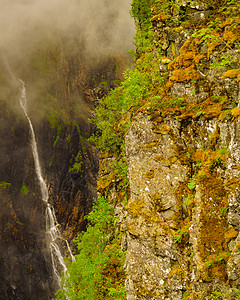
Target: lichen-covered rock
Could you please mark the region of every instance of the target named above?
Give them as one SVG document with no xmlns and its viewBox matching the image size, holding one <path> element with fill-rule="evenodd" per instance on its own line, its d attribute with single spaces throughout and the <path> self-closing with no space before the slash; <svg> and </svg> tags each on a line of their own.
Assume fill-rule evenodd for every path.
<svg viewBox="0 0 240 300">
<path fill-rule="evenodd" d="M 239 288 L 239 276 L 238 263 L 240 258 L 239 243 L 239 216 L 238 203 L 239 193 L 238 189 L 239 167 L 239 124 L 227 121 L 217 123 L 217 119 L 208 120 L 202 117 L 192 122 L 177 121 L 168 117 L 162 120 L 157 126 L 160 130 L 156 130 L 156 123 L 145 114 L 139 113 L 133 120 L 125 140 L 129 175 L 131 196 L 127 206 L 126 228 L 127 236 L 127 255 L 126 262 L 128 299 L 182 299 L 183 293 L 192 295 L 190 299 L 208 299 L 209 295 L 216 291 L 227 294 L 233 287 Z M 211 150 L 212 141 L 215 132 L 218 132 L 218 138 L 215 144 L 215 151 Z"/>
</svg>

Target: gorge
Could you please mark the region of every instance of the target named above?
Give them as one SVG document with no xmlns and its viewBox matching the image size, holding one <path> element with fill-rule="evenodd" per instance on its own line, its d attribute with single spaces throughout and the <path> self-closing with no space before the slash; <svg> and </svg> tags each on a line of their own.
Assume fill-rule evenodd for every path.
<svg viewBox="0 0 240 300">
<path fill-rule="evenodd" d="M 240 213 L 239 209 L 240 135 L 240 83 L 240 21 L 238 0 L 137 0 L 120 2 L 74 1 L 54 0 L 51 4 L 37 0 L 9 4 L 2 0 L 4 14 L 0 12 L 0 24 L 4 26 L 9 18 L 12 22 L 2 35 L 0 46 L 16 77 L 23 78 L 19 87 L 11 77 L 4 61 L 0 61 L 2 73 L 0 77 L 0 254 L 0 299 L 58 299 L 99 300 L 103 299 L 154 300 L 240 299 Z M 133 19 L 136 27 L 134 57 L 134 64 L 127 54 L 134 33 Z M 58 290 L 61 275 L 64 289 Z M 62 268 L 55 265 L 57 255 Z M 25 105 L 27 89 L 28 111 Z M 127 17 L 130 7 L 132 19 Z M 61 269 L 68 273 L 60 275 Z"/>
<path fill-rule="evenodd" d="M 90 15 L 97 14 L 109 1 L 100 4 L 95 1 L 88 1 L 88 3 L 72 3 L 57 0 L 50 3 L 46 1 L 20 1 L 14 4 L 1 1 L 1 27 L 7 29 L 1 32 L 1 90 L 0 95 L 1 133 L 0 158 L 1 164 L 0 195 L 0 229 L 0 254 L 1 278 L 0 299 L 51 299 L 59 287 L 60 272 L 71 259 L 69 249 L 76 253 L 76 248 L 72 240 L 86 227 L 85 215 L 91 210 L 93 199 L 96 195 L 98 160 L 96 153 L 87 140 L 96 128 L 87 120 L 92 117 L 97 98 L 102 97 L 122 77 L 121 73 L 126 64 L 125 53 L 132 38 L 122 39 L 121 46 L 112 37 L 110 42 L 111 31 L 115 27 L 115 38 L 129 31 L 129 25 L 134 26 L 128 15 L 129 2 L 125 1 L 120 5 L 111 5 L 104 15 L 109 19 L 113 18 L 111 30 L 102 31 L 103 20 L 95 17 L 95 22 L 90 24 Z M 53 239 L 62 240 L 61 249 L 64 260 L 60 257 L 62 268 L 55 265 L 58 249 Z M 21 91 L 6 65 L 5 60 L 7 60 L 14 76 L 22 78 Z M 23 111 L 18 99 L 26 100 L 25 87 L 28 99 L 27 110 Z M 35 135 L 37 147 L 31 145 Z M 126 21 L 119 30 L 119 25 L 124 18 Z M 98 50 L 94 48 L 95 42 L 99 44 Z M 46 240 L 46 229 L 49 233 Z M 69 240 L 69 246 L 64 240 Z M 37 148 L 39 158 L 36 157 Z M 65 256 L 70 257 L 67 262 Z M 89 24 L 87 28 L 84 22 Z"/>
</svg>

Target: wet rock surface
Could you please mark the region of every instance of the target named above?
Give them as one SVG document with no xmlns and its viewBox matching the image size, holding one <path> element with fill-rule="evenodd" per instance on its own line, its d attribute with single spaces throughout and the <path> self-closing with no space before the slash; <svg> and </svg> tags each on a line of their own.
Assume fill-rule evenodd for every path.
<svg viewBox="0 0 240 300">
<path fill-rule="evenodd" d="M 43 177 L 47 184 L 49 193 L 49 203 L 54 206 L 57 218 L 63 237 L 68 240 L 73 252 L 77 252 L 73 240 L 80 232 L 86 228 L 86 221 L 84 217 L 91 210 L 93 199 L 96 195 L 98 164 L 98 155 L 87 140 L 95 130 L 95 126 L 89 122 L 89 118 L 93 117 L 93 110 L 99 98 L 103 97 L 115 83 L 121 71 L 117 69 L 118 62 L 116 58 L 100 58 L 93 61 L 84 61 L 80 64 L 81 51 L 76 51 L 74 55 L 67 49 L 63 49 L 60 44 L 51 48 L 52 54 L 42 52 L 40 64 L 47 68 L 48 73 L 42 73 L 29 63 L 31 71 L 23 69 L 23 77 L 26 82 L 27 99 L 29 100 L 28 113 L 34 127 Z M 0 134 L 1 138 L 0 151 L 0 260 L 1 275 L 0 299 L 51 299 L 59 287 L 53 273 L 49 248 L 46 242 L 46 229 L 45 206 L 42 200 L 33 160 L 30 140 L 29 125 L 21 110 L 19 103 L 19 91 L 7 76 L 1 80 L 2 92 L 7 86 L 8 94 L 8 99 L 3 92 L 0 96 Z M 35 93 L 38 93 L 37 100 L 38 105 L 34 105 Z M 111 83 L 107 86 L 102 84 L 103 80 Z M 45 84 L 43 89 L 41 83 Z"/>
</svg>

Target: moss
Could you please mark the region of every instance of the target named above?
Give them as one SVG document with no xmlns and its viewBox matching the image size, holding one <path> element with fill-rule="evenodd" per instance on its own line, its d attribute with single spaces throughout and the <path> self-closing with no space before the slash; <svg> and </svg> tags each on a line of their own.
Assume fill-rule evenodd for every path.
<svg viewBox="0 0 240 300">
<path fill-rule="evenodd" d="M 225 73 L 222 77 L 222 79 L 228 78 L 233 79 L 237 79 L 237 81 L 240 81 L 240 69 L 233 69 L 229 70 L 226 72 Z"/>
<path fill-rule="evenodd" d="M 161 22 L 166 20 L 170 18 L 171 17 L 163 12 L 162 12 L 158 14 L 153 16 L 151 19 L 151 22 L 157 21 L 155 22 Z"/>
<path fill-rule="evenodd" d="M 188 241 L 189 235 L 189 229 L 191 225 L 191 222 L 189 222 L 189 219 L 186 219 L 183 223 L 182 227 L 175 232 L 173 234 L 175 244 L 176 243 L 186 243 Z"/>
<path fill-rule="evenodd" d="M 161 155 L 158 155 L 154 157 L 154 160 L 157 162 L 159 162 L 163 160 L 165 158 Z"/>
<path fill-rule="evenodd" d="M 23 183 L 21 189 L 21 193 L 25 195 L 28 195 L 29 191 L 29 188 L 24 184 L 26 183 Z"/>
<path fill-rule="evenodd" d="M 5 182 L 0 182 L 0 191 L 2 189 L 6 189 L 10 187 L 11 185 L 11 183 Z"/>
<path fill-rule="evenodd" d="M 165 135 L 169 133 L 171 129 L 171 127 L 169 127 L 169 126 L 165 124 L 161 124 L 161 128 L 159 128 L 153 129 L 153 132 L 156 133 Z"/>
<path fill-rule="evenodd" d="M 240 109 L 237 107 L 232 110 L 232 115 L 234 119 L 237 119 L 240 115 Z"/>
<path fill-rule="evenodd" d="M 234 192 L 234 190 L 238 189 L 240 186 L 240 179 L 236 178 L 232 178 L 228 180 L 227 180 L 224 185 L 224 186 L 226 190 Z"/>
<path fill-rule="evenodd" d="M 216 47 L 221 45 L 222 42 L 221 41 L 217 39 L 218 40 L 214 40 L 210 42 L 207 44 L 208 48 L 208 58 L 209 58 L 211 53 L 215 50 Z"/>
<path fill-rule="evenodd" d="M 204 150 L 197 150 L 192 157 L 192 160 L 195 162 L 199 162 L 204 160 L 205 156 L 204 152 L 202 151 Z"/>
<path fill-rule="evenodd" d="M 225 237 L 225 240 L 227 243 L 231 240 L 237 237 L 238 236 L 238 232 L 234 229 L 232 228 L 230 229 L 224 233 Z"/>
<path fill-rule="evenodd" d="M 228 42 L 233 43 L 239 39 L 239 36 L 231 30 L 225 30 L 223 35 L 223 39 Z"/>
<path fill-rule="evenodd" d="M 148 143 L 141 146 L 141 148 L 147 149 L 145 148 L 151 148 L 157 145 L 159 143 L 155 141 Z"/>
<path fill-rule="evenodd" d="M 128 204 L 126 207 L 127 211 L 134 217 L 139 217 L 137 216 L 141 215 L 142 211 L 144 207 L 144 200 L 142 199 L 136 198 L 138 199 L 136 199 Z"/>
<path fill-rule="evenodd" d="M 202 59 L 206 58 L 206 54 L 198 54 L 193 57 L 195 63 L 198 64 L 199 64 Z"/>
<path fill-rule="evenodd" d="M 145 178 L 150 179 L 152 179 L 154 176 L 154 170 L 150 170 L 145 174 Z"/>
<path fill-rule="evenodd" d="M 219 214 L 219 210 L 224 207 L 228 206 L 227 196 L 224 187 L 222 178 L 217 178 L 215 174 L 207 174 L 207 176 L 202 182 L 202 195 L 201 197 L 203 205 L 200 219 L 201 221 L 200 230 L 200 234 L 198 246 L 200 254 L 202 258 L 206 263 L 207 268 L 201 276 L 205 276 L 207 280 L 214 278 L 225 280 L 226 276 L 226 262 L 228 257 L 227 246 L 227 241 L 225 236 L 227 224 L 227 216 Z"/>
<path fill-rule="evenodd" d="M 182 275 L 183 273 L 183 271 L 180 267 L 176 266 L 174 267 L 173 267 L 171 271 L 168 275 L 168 279 L 170 279 L 175 275 Z"/>
<path fill-rule="evenodd" d="M 186 171 L 195 183 L 202 199 L 194 199 L 194 193 L 187 188 L 188 179 L 178 188 L 176 194 L 177 203 L 174 214 L 171 220 L 171 230 L 165 223 L 165 229 L 172 234 L 177 242 L 177 247 L 182 255 L 189 245 L 188 229 L 191 225 L 192 209 L 197 201 L 200 201 L 200 216 L 197 251 L 199 251 L 204 267 L 198 278 L 212 282 L 215 277 L 226 282 L 226 262 L 228 258 L 227 245 L 231 239 L 235 238 L 237 233 L 232 230 L 227 230 L 227 215 L 226 208 L 228 208 L 227 191 L 239 187 L 240 179 L 232 179 L 224 182 L 219 174 L 226 168 L 225 164 L 228 154 L 217 151 L 219 136 L 218 126 L 207 142 L 202 142 L 208 149 L 196 151 L 192 145 L 188 146 L 190 138 L 186 138 L 184 123 L 188 123 L 200 118 L 204 120 L 218 118 L 218 122 L 231 118 L 233 120 L 238 118 L 240 114 L 240 109 L 224 110 L 226 106 L 231 101 L 225 96 L 213 97 L 217 88 L 221 88 L 218 82 L 208 76 L 209 66 L 213 57 L 212 53 L 219 51 L 225 53 L 227 47 L 235 48 L 230 45 L 238 40 L 237 33 L 228 27 L 235 23 L 222 14 L 211 11 L 211 15 L 190 28 L 197 31 L 197 36 L 190 38 L 186 36 L 192 32 L 186 29 L 192 24 L 182 24 L 180 19 L 176 29 L 172 18 L 175 7 L 170 7 L 170 2 L 163 1 L 153 1 L 151 21 L 156 34 L 156 45 L 150 45 L 147 51 L 154 53 L 156 66 L 163 66 L 165 72 L 167 63 L 169 69 L 164 73 L 159 68 L 155 74 L 151 64 L 146 65 L 146 53 L 137 61 L 143 65 L 144 72 L 150 75 L 153 83 L 147 94 L 141 98 L 141 107 L 136 111 L 146 113 L 154 125 L 153 129 L 154 133 L 173 135 L 173 131 L 168 125 L 164 124 L 164 118 L 174 118 L 181 122 L 181 129 L 185 133 L 184 141 L 191 150 L 184 148 L 178 149 L 176 155 L 171 158 L 160 155 L 155 156 L 154 161 L 165 166 L 170 166 L 177 160 L 186 167 Z M 161 221 L 157 213 L 163 209 L 162 195 L 158 192 L 150 195 L 154 212 L 150 211 L 149 207 L 145 207 L 144 199 L 136 199 L 127 206 L 127 210 L 134 217 L 142 217 L 146 223 L 151 226 L 154 222 L 162 226 Z M 180 55 L 176 48 L 177 41 L 170 41 L 167 36 L 168 49 L 159 55 L 159 51 L 157 38 L 164 39 L 162 27 L 166 25 L 170 33 L 180 32 L 184 29 L 186 40 L 180 50 Z M 190 83 L 195 89 L 196 97 L 183 95 L 178 103 L 171 95 L 171 88 L 176 83 Z M 239 80 L 239 68 L 225 73 L 223 78 L 230 78 Z M 143 284 L 140 281 L 137 285 L 139 295 L 149 295 L 155 291 L 147 291 L 142 288 Z M 158 145 L 157 140 L 139 147 L 150 149 Z M 182 270 L 174 267 L 170 274 L 170 278 L 176 274 L 181 274 Z M 154 170 L 150 170 L 144 176 L 148 179 L 152 179 L 154 175 Z M 216 10 L 220 1 L 203 1 L 208 4 L 213 3 Z M 199 299 L 204 299 L 208 296 L 203 292 L 199 292 Z M 164 13 L 161 6 L 169 5 Z M 199 96 L 204 91 L 204 100 Z M 203 263 L 208 261 L 212 263 L 207 266 Z M 190 157 L 186 156 L 186 151 L 190 152 Z M 171 62 L 168 57 L 174 58 Z M 218 16 L 221 21 L 216 21 Z M 196 135 L 200 131 L 196 130 Z"/>
<path fill-rule="evenodd" d="M 209 272 L 209 276 L 211 279 L 212 281 L 215 278 L 220 279 L 218 280 L 226 281 L 227 277 L 226 268 L 226 264 L 223 262 L 216 262 L 218 263 L 214 265 L 214 266 L 210 268 Z"/>
<path fill-rule="evenodd" d="M 196 80 L 200 79 L 200 74 L 195 69 L 193 65 L 190 65 L 190 66 L 184 69 L 178 69 L 173 71 L 173 74 L 169 79 L 170 82 L 187 82 L 185 83 L 192 81 L 192 80 Z"/>
<path fill-rule="evenodd" d="M 162 194 L 159 192 L 155 192 L 157 193 L 150 194 L 151 201 L 155 211 L 157 212 L 164 211 L 165 209 L 165 207 L 163 203 L 162 202 Z"/>
<path fill-rule="evenodd" d="M 224 120 L 228 120 L 232 118 L 232 111 L 230 110 L 224 110 L 226 111 L 221 111 L 220 116 L 219 114 L 218 122 L 223 122 Z"/>
<path fill-rule="evenodd" d="M 112 174 L 108 174 L 107 176 L 103 176 L 98 182 L 98 185 L 97 190 L 99 191 L 104 190 L 110 186 L 111 184 L 115 182 L 115 177 L 114 173 L 110 173 Z"/>
<path fill-rule="evenodd" d="M 216 166 L 217 167 L 225 168 L 225 162 L 227 158 L 228 155 L 226 151 L 218 151 L 220 150 L 214 151 L 210 149 L 216 144 L 218 136 L 218 132 L 215 132 L 214 134 L 213 132 L 211 144 L 210 146 L 211 148 L 203 152 L 199 151 L 194 154 L 193 157 L 195 162 L 201 162 L 201 164 L 197 173 L 196 174 L 195 179 L 198 183 L 205 179 L 203 178 L 209 178 L 211 181 L 212 175 L 212 174 L 215 170 Z"/>
</svg>

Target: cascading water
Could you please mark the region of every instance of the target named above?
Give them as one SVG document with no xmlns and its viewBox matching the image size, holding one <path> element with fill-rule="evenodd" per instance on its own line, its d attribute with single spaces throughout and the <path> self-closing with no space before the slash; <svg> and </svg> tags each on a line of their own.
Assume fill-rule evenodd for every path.
<svg viewBox="0 0 240 300">
<path fill-rule="evenodd" d="M 27 113 L 27 101 L 25 83 L 19 79 L 21 94 L 20 100 L 20 104 L 28 121 L 30 129 L 31 137 L 31 144 L 33 156 L 34 158 L 35 168 L 41 191 L 42 200 L 46 203 L 46 225 L 47 239 L 49 246 L 50 250 L 53 269 L 60 286 L 61 274 L 62 270 L 66 275 L 67 269 L 61 250 L 65 246 L 73 262 L 75 260 L 70 248 L 67 240 L 63 239 L 61 235 L 53 206 L 50 205 L 48 201 L 49 199 L 49 195 L 47 186 L 42 176 L 41 168 L 39 158 L 35 134 L 32 123 Z"/>
</svg>

